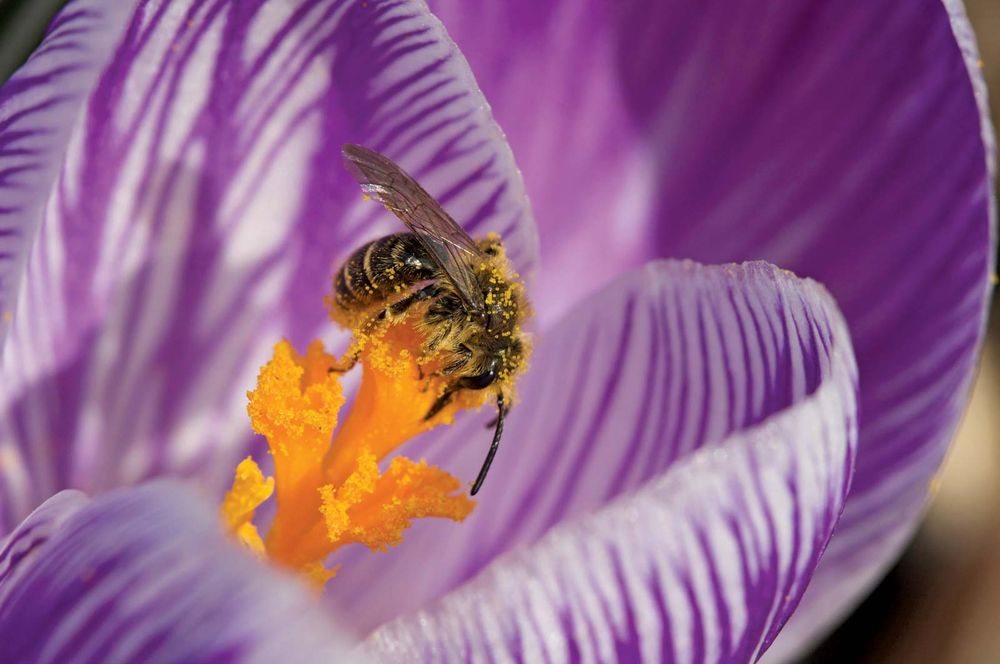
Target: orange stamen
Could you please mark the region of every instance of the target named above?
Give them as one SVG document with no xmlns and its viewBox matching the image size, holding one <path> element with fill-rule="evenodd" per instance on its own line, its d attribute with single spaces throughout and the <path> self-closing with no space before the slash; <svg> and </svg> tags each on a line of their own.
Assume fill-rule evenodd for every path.
<svg viewBox="0 0 1000 664">
<path fill-rule="evenodd" d="M 257 508 L 272 495 L 274 488 L 274 478 L 265 479 L 257 464 L 248 456 L 238 465 L 232 487 L 225 497 L 221 509 L 221 516 L 226 524 L 248 548 L 261 555 L 264 553 L 264 545 L 255 526 L 251 521 Z"/>
<path fill-rule="evenodd" d="M 419 346 L 419 335 L 410 325 L 402 324 L 370 336 L 359 335 L 359 342 L 364 344 L 362 381 L 356 398 L 326 461 L 328 481 L 334 484 L 342 483 L 352 469 L 361 449 L 369 448 L 379 460 L 413 437 L 440 424 L 451 424 L 457 411 L 481 406 L 490 395 L 483 392 L 460 392 L 451 404 L 429 421 L 423 418 L 446 387 L 441 379 L 420 378 L 422 372 L 426 376 L 438 368 L 434 363 L 426 363 L 420 368 L 410 349 Z"/>
<path fill-rule="evenodd" d="M 354 343 L 348 357 L 358 353 L 363 369 L 360 390 L 338 431 L 338 416 L 344 401 L 338 370 L 345 365 L 326 352 L 319 341 L 314 341 L 300 357 L 286 340 L 276 344 L 272 359 L 261 369 L 255 390 L 249 392 L 248 410 L 254 430 L 266 437 L 274 463 L 274 478 L 266 478 L 251 458 L 242 461 L 221 508 L 223 521 L 241 542 L 261 555 L 298 572 L 321 588 L 338 570 L 326 566 L 328 556 L 347 544 L 361 544 L 377 552 L 398 544 L 414 519 L 428 517 L 464 520 L 476 504 L 461 491 L 460 481 L 439 468 L 398 456 L 380 470 L 379 464 L 409 439 L 440 424 L 450 424 L 459 410 L 481 407 L 495 392 L 465 389 L 454 392 L 449 403 L 429 419 L 425 417 L 446 391 L 447 381 L 438 375 L 446 358 L 418 356 L 427 341 L 419 310 L 375 324 L 371 311 L 345 310 L 332 306 L 331 318 L 354 333 Z M 516 322 L 528 313 L 517 275 L 510 270 L 498 235 L 487 238 L 498 246 L 478 269 L 483 270 L 484 300 L 502 320 Z M 515 375 L 523 371 L 528 341 L 516 327 L 502 333 L 519 337 L 522 355 L 499 371 L 499 384 L 509 404 L 513 400 Z M 263 539 L 252 522 L 256 509 L 274 493 L 276 500 L 274 518 Z"/>
<path fill-rule="evenodd" d="M 377 464 L 411 437 L 441 423 L 451 422 L 456 411 L 484 398 L 457 400 L 428 422 L 422 418 L 444 388 L 440 381 L 423 379 L 408 347 L 413 347 L 415 331 L 404 324 L 363 340 L 366 346 L 362 354 L 363 374 L 359 392 L 343 426 L 330 443 L 344 399 L 338 374 L 330 371 L 337 361 L 315 340 L 301 357 L 285 340 L 276 345 L 273 357 L 261 370 L 256 389 L 249 393 L 248 409 L 254 430 L 266 437 L 274 462 L 274 479 L 266 479 L 250 458 L 241 463 L 222 509 L 224 520 L 244 544 L 283 565 L 297 570 L 320 587 L 337 572 L 324 566 L 327 556 L 346 544 L 359 543 L 379 552 L 399 543 L 413 519 L 425 517 L 449 518 L 460 522 L 470 513 L 475 503 L 460 492 L 460 481 L 438 468 L 397 456 L 382 474 Z M 251 522 L 256 508 L 270 496 L 272 489 L 276 495 L 276 514 L 263 541 Z"/>
</svg>

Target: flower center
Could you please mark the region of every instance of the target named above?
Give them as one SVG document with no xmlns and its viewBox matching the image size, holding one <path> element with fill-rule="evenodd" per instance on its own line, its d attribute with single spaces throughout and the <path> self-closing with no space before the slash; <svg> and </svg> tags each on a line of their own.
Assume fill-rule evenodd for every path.
<svg viewBox="0 0 1000 664">
<path fill-rule="evenodd" d="M 276 344 L 272 359 L 259 372 L 256 389 L 248 393 L 252 428 L 266 438 L 274 463 L 274 478 L 266 478 L 252 458 L 242 460 L 221 508 L 222 519 L 238 539 L 259 555 L 304 574 L 320 587 L 337 573 L 326 566 L 328 556 L 347 544 L 361 544 L 376 552 L 401 543 L 403 533 L 416 518 L 433 517 L 463 521 L 476 504 L 461 491 L 461 481 L 439 468 L 398 455 L 380 469 L 380 463 L 407 440 L 440 424 L 450 424 L 458 411 L 481 406 L 494 395 L 510 404 L 515 399 L 514 382 L 524 368 L 531 344 L 519 325 L 530 313 L 518 275 L 510 269 L 500 237 L 492 234 L 480 242 L 482 263 L 468 279 L 483 292 L 484 310 L 475 316 L 414 291 L 408 294 L 406 284 L 399 285 L 393 302 L 374 302 L 372 310 L 351 310 L 338 306 L 336 297 L 329 298 L 332 320 L 353 331 L 354 341 L 346 357 L 357 358 L 363 366 L 360 388 L 339 430 L 337 420 L 344 402 L 340 373 L 349 363 L 329 355 L 317 340 L 300 356 L 286 340 Z M 253 522 L 256 509 L 275 495 L 274 516 L 263 538 Z M 452 305 L 461 306 L 454 294 Z"/>
<path fill-rule="evenodd" d="M 248 393 L 248 410 L 254 430 L 266 437 L 274 462 L 274 478 L 266 478 L 251 457 L 239 463 L 231 490 L 227 493 L 220 511 L 226 524 L 244 544 L 262 556 L 305 574 L 319 586 L 334 576 L 337 570 L 325 568 L 325 558 L 346 544 L 357 543 L 379 552 L 399 543 L 413 519 L 429 516 L 462 521 L 476 504 L 461 491 L 461 481 L 435 466 L 396 456 L 382 472 L 379 462 L 410 438 L 441 423 L 450 423 L 458 410 L 483 404 L 488 395 L 480 392 L 465 392 L 430 420 L 423 418 L 445 387 L 441 379 L 426 377 L 411 351 L 420 341 L 413 326 L 404 321 L 361 340 L 363 374 L 358 394 L 337 435 L 333 436 L 344 399 L 339 374 L 330 370 L 338 364 L 318 340 L 311 343 L 303 356 L 298 354 L 286 340 L 277 344 L 272 358 L 260 371 L 256 389 Z M 256 509 L 275 493 L 275 515 L 263 539 L 252 522 Z"/>
</svg>

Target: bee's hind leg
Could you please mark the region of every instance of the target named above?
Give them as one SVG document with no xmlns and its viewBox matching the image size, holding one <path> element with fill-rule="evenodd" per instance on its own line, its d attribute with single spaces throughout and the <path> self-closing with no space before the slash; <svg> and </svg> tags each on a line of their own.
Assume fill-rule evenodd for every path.
<svg viewBox="0 0 1000 664">
<path fill-rule="evenodd" d="M 420 301 L 431 299 L 439 295 L 442 289 L 436 283 L 432 283 L 414 292 L 391 305 L 382 311 L 380 316 L 385 317 L 387 311 L 394 316 L 398 316 L 404 313 L 414 304 Z"/>
<path fill-rule="evenodd" d="M 363 335 L 370 335 L 382 324 L 388 319 L 404 314 L 411 306 L 417 302 L 435 297 L 441 292 L 441 288 L 436 284 L 431 284 L 414 292 L 383 309 L 377 314 L 364 323 L 362 330 Z M 359 359 L 361 350 L 357 349 L 348 356 L 340 360 L 327 371 L 331 373 L 343 373 L 352 369 Z M 421 369 L 421 379 L 423 378 Z"/>
<path fill-rule="evenodd" d="M 414 292 L 384 308 L 363 324 L 362 333 L 366 335 L 373 333 L 375 329 L 385 322 L 400 316 L 407 312 L 412 305 L 420 301 L 435 297 L 441 292 L 441 288 L 435 284 L 431 284 Z"/>
<path fill-rule="evenodd" d="M 345 373 L 354 367 L 359 360 L 362 350 L 356 340 L 352 345 L 353 350 L 342 358 L 341 358 L 332 366 L 328 370 L 329 373 Z M 376 329 L 380 325 L 386 320 L 388 314 L 389 308 L 385 308 L 364 323 L 361 327 L 361 335 L 366 336 L 371 335 Z"/>
</svg>

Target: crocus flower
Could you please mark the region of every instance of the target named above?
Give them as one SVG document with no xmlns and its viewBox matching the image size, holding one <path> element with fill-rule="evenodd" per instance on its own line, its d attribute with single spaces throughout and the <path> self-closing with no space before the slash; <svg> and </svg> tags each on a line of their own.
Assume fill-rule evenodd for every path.
<svg viewBox="0 0 1000 664">
<path fill-rule="evenodd" d="M 915 527 L 962 407 L 982 337 L 992 266 L 992 142 L 971 34 L 957 1 L 852 3 L 681 2 L 432 3 L 440 22 L 417 0 L 246 2 L 73 0 L 53 23 L 41 48 L 0 91 L 0 307 L 4 337 L 0 382 L 0 653 L 11 661 L 327 661 L 351 656 L 391 659 L 741 661 L 792 656 L 840 617 L 894 559 Z M 301 352 L 316 337 L 343 348 L 322 306 L 334 263 L 396 223 L 362 198 L 338 161 L 343 142 L 365 144 L 393 157 L 423 182 L 474 237 L 498 231 L 538 310 L 535 350 L 489 482 L 465 523 L 422 519 L 387 554 L 347 548 L 320 605 L 300 578 L 257 559 L 221 528 L 218 504 L 240 458 L 263 451 L 246 418 L 246 391 L 282 336 Z M 420 435 L 402 450 L 471 480 L 484 453 L 486 410 Z"/>
</svg>

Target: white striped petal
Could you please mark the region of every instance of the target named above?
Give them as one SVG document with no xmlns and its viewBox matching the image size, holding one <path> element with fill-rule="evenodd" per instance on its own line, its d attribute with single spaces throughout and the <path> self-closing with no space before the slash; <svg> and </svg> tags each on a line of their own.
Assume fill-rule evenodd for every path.
<svg viewBox="0 0 1000 664">
<path fill-rule="evenodd" d="M 39 226 L 48 196 L 61 164 L 68 138 L 79 117 L 81 104 L 124 27 L 128 13 L 124 3 L 111 3 L 98 0 L 75 0 L 50 24 L 44 44 L 31 57 L 0 89 L 0 349 L 13 321 L 26 258 Z"/>
<path fill-rule="evenodd" d="M 46 542 L 57 532 L 64 522 L 87 502 L 86 496 L 78 491 L 68 490 L 56 494 L 36 509 L 12 532 L 0 544 L 0 607 L 4 604 L 4 597 L 17 582 L 16 578 L 22 573 Z"/>
<path fill-rule="evenodd" d="M 537 254 L 534 230 L 512 157 L 460 54 L 421 2 L 304 0 L 263 3 L 142 0 L 89 94 L 65 151 L 59 179 L 40 201 L 46 207 L 37 239 L 30 252 L 11 334 L 3 350 L 0 438 L 12 460 L 0 475 L 0 533 L 46 496 L 68 485 L 94 490 L 165 473 L 199 473 L 212 486 L 221 486 L 250 441 L 244 394 L 273 342 L 285 335 L 298 345 L 331 328 L 323 301 L 335 265 L 365 240 L 403 227 L 378 206 L 364 201 L 355 181 L 341 168 L 341 143 L 359 142 L 388 154 L 417 176 L 473 234 L 501 231 L 520 270 L 531 271 Z"/>
<path fill-rule="evenodd" d="M 870 0 L 848 3 L 754 0 L 559 0 L 540 6 L 531 0 L 490 3 L 487 16 L 471 12 L 462 0 L 432 0 L 431 4 L 469 60 L 516 153 L 539 221 L 545 268 L 533 292 L 540 312 L 550 317 L 618 272 L 658 257 L 690 258 L 707 263 L 763 259 L 824 283 L 848 320 L 861 375 L 861 429 L 854 492 L 809 594 L 783 637 L 786 660 L 852 608 L 897 556 L 916 527 L 965 404 L 983 338 L 995 261 L 995 150 L 979 56 L 960 0 Z M 531 85 L 542 92 L 524 105 L 522 90 Z"/>
<path fill-rule="evenodd" d="M 366 628 L 401 615 L 375 632 L 371 648 L 387 658 L 411 652 L 426 660 L 616 661 L 750 661 L 766 648 L 798 602 L 842 509 L 853 465 L 857 429 L 856 372 L 846 326 L 825 289 L 762 263 L 717 267 L 663 261 L 628 275 L 585 303 L 539 340 L 533 366 L 522 387 L 523 404 L 511 412 L 505 440 L 473 514 L 459 529 L 418 523 L 402 547 L 384 562 L 345 564 L 329 597 Z M 487 437 L 477 423 L 420 451 L 471 478 L 476 471 Z"/>
<path fill-rule="evenodd" d="M 236 662 L 270 664 L 276 661 L 304 662 L 356 661 L 360 658 L 350 652 L 351 640 L 337 627 L 300 580 L 262 564 L 223 532 L 213 505 L 177 483 L 159 482 L 117 491 L 90 500 L 77 492 L 63 492 L 50 499 L 12 533 L 12 542 L 36 541 L 31 557 L 14 560 L 14 575 L 0 574 L 0 653 L 4 662 L 126 664 Z M 7 562 L 0 553 L 0 569 Z"/>
</svg>

